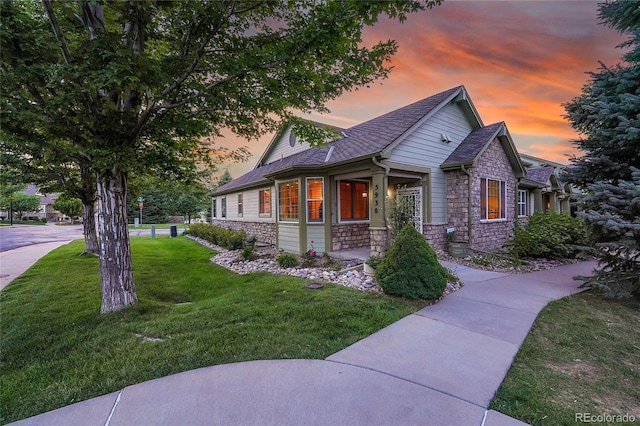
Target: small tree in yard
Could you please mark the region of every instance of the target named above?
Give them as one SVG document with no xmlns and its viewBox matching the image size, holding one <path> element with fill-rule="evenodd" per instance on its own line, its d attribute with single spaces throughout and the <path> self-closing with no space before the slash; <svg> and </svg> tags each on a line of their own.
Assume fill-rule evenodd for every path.
<svg viewBox="0 0 640 426">
<path fill-rule="evenodd" d="M 569 182 L 583 189 L 585 194 L 580 201 L 583 211 L 578 214 L 584 218 L 596 245 L 599 262 L 602 269 L 590 277 L 582 277 L 586 286 L 602 290 L 608 297 L 626 297 L 640 292 L 640 177 L 638 170 L 640 166 L 640 12 L 637 2 L 628 1 L 604 2 L 599 9 L 600 17 L 605 23 L 631 38 L 621 46 L 630 48 L 623 56 L 625 63 L 610 68 L 602 64 L 600 72 L 591 74 L 591 81 L 583 87 L 582 94 L 566 105 L 567 117 L 574 128 L 585 137 L 574 143 L 585 155 L 571 160 L 571 166 L 567 168 L 566 178 Z"/>
<path fill-rule="evenodd" d="M 2 210 L 10 211 L 9 214 L 15 212 L 21 221 L 25 213 L 30 212 L 35 212 L 39 209 L 40 203 L 40 198 L 35 195 L 28 195 L 22 192 L 15 192 L 6 197 L 5 197 L 0 201 Z"/>
<path fill-rule="evenodd" d="M 0 38 L 2 60 L 1 125 L 2 138 L 26 140 L 31 132 L 39 140 L 58 138 L 65 143 L 56 164 L 73 163 L 79 158 L 89 166 L 88 175 L 96 178 L 103 314 L 137 304 L 127 225 L 127 191 L 129 174 L 155 167 L 186 167 L 214 152 L 208 138 L 219 136 L 224 127 L 243 137 L 254 138 L 275 129 L 284 120 L 291 120 L 301 141 L 307 140 L 313 144 L 324 140 L 311 123 L 293 118 L 295 112 L 327 111 L 324 105 L 347 91 L 387 76 L 389 59 L 398 47 L 393 40 L 366 47 L 360 43 L 364 26 L 373 25 L 381 14 L 403 21 L 407 14 L 438 4 L 439 0 L 380 1 L 370 2 L 355 0 L 330 1 L 302 0 L 294 2 L 274 1 L 107 1 L 26 2 L 9 0 L 0 2 Z M 5 154 L 14 155 L 11 146 Z"/>
<path fill-rule="evenodd" d="M 67 194 L 62 194 L 54 201 L 53 208 L 59 211 L 65 215 L 71 218 L 73 224 L 74 217 L 82 216 L 83 212 L 83 204 L 81 200 L 77 198 L 71 196 Z"/>
<path fill-rule="evenodd" d="M 420 233 L 414 228 L 413 224 L 407 224 L 398 234 L 395 241 L 386 257 L 381 261 L 376 270 L 376 278 L 385 292 L 385 293 L 405 297 L 411 299 L 436 299 L 442 296 L 447 284 L 447 273 L 444 267 L 439 264 L 435 252 Z"/>
</svg>

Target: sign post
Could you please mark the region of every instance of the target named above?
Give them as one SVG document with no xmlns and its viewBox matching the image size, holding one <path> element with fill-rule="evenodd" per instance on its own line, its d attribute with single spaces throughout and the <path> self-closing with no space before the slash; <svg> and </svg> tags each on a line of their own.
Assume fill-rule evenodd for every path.
<svg viewBox="0 0 640 426">
<path fill-rule="evenodd" d="M 139 218 L 139 223 L 142 224 L 142 214 L 144 198 L 142 197 L 138 197 L 137 200 L 139 203 L 139 211 L 140 209 Z"/>
</svg>

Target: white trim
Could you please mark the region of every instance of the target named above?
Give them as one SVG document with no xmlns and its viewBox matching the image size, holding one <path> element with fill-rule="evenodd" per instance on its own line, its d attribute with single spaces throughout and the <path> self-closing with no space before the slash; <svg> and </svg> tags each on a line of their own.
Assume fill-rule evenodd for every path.
<svg viewBox="0 0 640 426">
<path fill-rule="evenodd" d="M 301 186 L 299 178 L 287 180 L 276 181 L 275 185 L 276 191 L 276 219 L 278 223 L 291 224 L 296 224 L 296 225 L 300 223 L 300 186 Z M 298 184 L 298 219 L 288 219 L 282 220 L 280 214 L 280 185 L 294 182 Z"/>
<path fill-rule="evenodd" d="M 305 177 L 305 198 L 304 196 L 305 203 L 305 218 L 307 224 L 316 224 L 320 225 L 325 223 L 325 184 L 324 177 Z M 309 201 L 318 201 L 318 199 L 308 199 L 308 186 L 309 180 L 320 180 L 322 183 L 322 188 L 321 195 L 323 197 L 319 200 L 321 203 L 321 214 L 322 220 L 310 220 L 309 215 Z"/>
</svg>

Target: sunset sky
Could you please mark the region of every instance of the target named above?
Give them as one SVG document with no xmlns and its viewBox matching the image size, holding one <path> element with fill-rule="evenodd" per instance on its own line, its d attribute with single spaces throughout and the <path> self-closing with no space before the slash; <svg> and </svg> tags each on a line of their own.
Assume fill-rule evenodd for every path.
<svg viewBox="0 0 640 426">
<path fill-rule="evenodd" d="M 563 117 L 564 111 L 562 105 L 577 96 L 590 77 L 585 73 L 598 70 L 598 60 L 610 66 L 618 63 L 622 52 L 614 47 L 624 40 L 616 31 L 599 23 L 596 2 L 586 1 L 465 1 L 445 0 L 442 5 L 409 16 L 403 24 L 384 19 L 365 31 L 363 42 L 368 45 L 381 40 L 395 39 L 400 47 L 390 63 L 394 67 L 388 79 L 376 82 L 365 88 L 344 95 L 328 104 L 331 114 L 312 114 L 306 118 L 346 128 L 455 86 L 465 85 L 485 125 L 505 120 L 519 152 L 566 163 L 570 154 L 577 153 L 569 141 L 578 137 Z M 230 148 L 246 145 L 253 155 L 246 163 L 220 165 L 219 170 L 228 169 L 234 178 L 253 168 L 272 135 L 250 142 L 229 137 L 219 143 Z"/>
</svg>

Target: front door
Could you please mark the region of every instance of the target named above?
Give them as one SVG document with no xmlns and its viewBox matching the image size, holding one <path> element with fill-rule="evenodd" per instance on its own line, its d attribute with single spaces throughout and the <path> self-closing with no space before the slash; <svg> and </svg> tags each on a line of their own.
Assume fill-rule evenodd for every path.
<svg viewBox="0 0 640 426">
<path fill-rule="evenodd" d="M 399 188 L 397 194 L 399 205 L 407 206 L 410 213 L 412 214 L 414 227 L 422 234 L 423 230 L 422 215 L 422 187 L 407 187 L 403 188 Z"/>
</svg>

